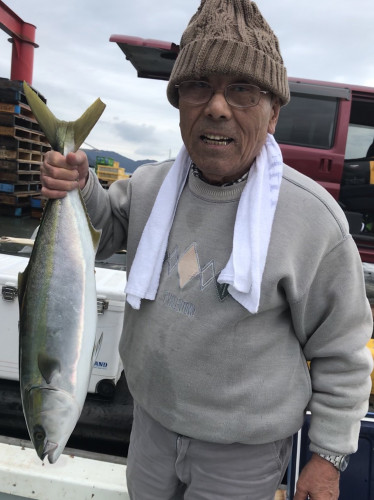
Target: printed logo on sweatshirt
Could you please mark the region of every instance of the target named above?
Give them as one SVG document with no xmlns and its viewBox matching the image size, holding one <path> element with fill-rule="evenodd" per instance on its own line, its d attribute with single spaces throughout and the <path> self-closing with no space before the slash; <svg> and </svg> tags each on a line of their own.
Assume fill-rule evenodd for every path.
<svg viewBox="0 0 374 500">
<path fill-rule="evenodd" d="M 200 287 L 201 291 L 205 290 L 210 284 L 214 283 L 219 300 L 222 301 L 229 295 L 228 290 L 228 285 L 218 283 L 217 280 L 219 273 L 216 272 L 214 260 L 209 261 L 206 265 L 202 266 L 198 255 L 196 243 L 192 243 L 180 256 L 178 246 L 175 246 L 171 252 L 167 252 L 165 260 L 168 268 L 168 275 L 170 276 L 176 269 L 178 275 L 180 288 L 183 289 L 192 279 L 199 279 Z"/>
<path fill-rule="evenodd" d="M 196 308 L 194 304 L 185 301 L 180 298 L 169 292 L 164 292 L 163 297 L 163 304 L 177 312 L 185 315 L 191 317 L 195 315 Z"/>
</svg>

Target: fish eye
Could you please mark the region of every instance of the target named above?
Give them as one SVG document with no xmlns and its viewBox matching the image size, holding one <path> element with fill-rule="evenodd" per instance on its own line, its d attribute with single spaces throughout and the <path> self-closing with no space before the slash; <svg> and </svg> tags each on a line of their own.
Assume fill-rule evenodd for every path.
<svg viewBox="0 0 374 500">
<path fill-rule="evenodd" d="M 34 430 L 33 436 L 35 441 L 44 441 L 45 437 L 46 437 L 44 429 L 40 428 L 38 428 Z"/>
</svg>

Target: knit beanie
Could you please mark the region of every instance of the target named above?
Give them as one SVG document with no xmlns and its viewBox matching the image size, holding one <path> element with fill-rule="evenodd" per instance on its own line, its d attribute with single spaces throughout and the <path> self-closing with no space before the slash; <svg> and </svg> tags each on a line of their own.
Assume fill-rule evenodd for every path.
<svg viewBox="0 0 374 500">
<path fill-rule="evenodd" d="M 167 96 L 171 104 L 178 108 L 179 95 L 175 85 L 188 80 L 198 80 L 213 74 L 229 75 L 237 79 L 249 80 L 264 90 L 269 90 L 280 98 L 282 105 L 287 104 L 290 98 L 287 74 L 280 51 L 278 40 L 268 24 L 261 14 L 256 4 L 249 0 L 201 0 L 200 6 L 190 21 L 182 36 L 180 44 L 180 50 L 172 71 L 167 89 Z"/>
</svg>

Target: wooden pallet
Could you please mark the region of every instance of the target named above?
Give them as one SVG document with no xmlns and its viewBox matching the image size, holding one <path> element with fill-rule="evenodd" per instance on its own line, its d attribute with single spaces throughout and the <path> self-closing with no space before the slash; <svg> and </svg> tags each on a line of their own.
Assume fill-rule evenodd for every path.
<svg viewBox="0 0 374 500">
<path fill-rule="evenodd" d="M 29 191 L 28 192 L 6 193 L 0 191 L 0 205 L 8 205 L 20 207 L 27 206 L 31 206 L 31 197 L 40 193 L 37 191 L 33 192 Z"/>
<path fill-rule="evenodd" d="M 39 181 L 20 181 L 16 184 L 6 183 L 0 183 L 0 193 L 5 193 L 18 194 L 22 193 L 33 194 L 39 194 L 41 186 Z"/>
<path fill-rule="evenodd" d="M 33 115 L 29 116 L 17 115 L 19 114 L 4 113 L 0 112 L 0 125 L 5 126 L 9 126 L 13 127 L 14 126 L 26 128 L 38 131 L 40 131 L 40 127 Z"/>
<path fill-rule="evenodd" d="M 1 89 L 0 94 L 0 102 L 17 104 L 21 103 L 27 105 L 28 103 L 26 97 L 22 91 L 11 89 L 7 88 L 9 89 Z"/>
<path fill-rule="evenodd" d="M 30 171 L 32 170 L 40 172 L 40 165 L 41 161 L 15 160 L 5 160 L 0 158 L 0 171 L 16 172 L 21 171 Z M 0 176 L 1 178 L 1 173 Z"/>
<path fill-rule="evenodd" d="M 52 148 L 51 147 L 46 139 L 42 141 L 34 141 L 27 138 L 16 138 L 8 135 L 0 136 L 0 156 L 6 156 L 11 155 L 14 159 L 14 155 L 13 151 L 22 152 L 22 154 L 31 153 L 36 153 L 43 154 Z"/>
<path fill-rule="evenodd" d="M 17 104 L 11 103 L 6 103 L 0 102 L 0 113 L 7 113 L 28 117 L 33 119 L 36 121 L 32 112 L 30 106 L 22 103 Z"/>
<path fill-rule="evenodd" d="M 29 205 L 25 206 L 16 206 L 6 205 L 0 204 L 0 214 L 9 216 L 18 217 L 32 214 L 32 210 Z"/>
<path fill-rule="evenodd" d="M 35 219 L 41 219 L 43 214 L 43 209 L 37 208 L 35 208 L 31 207 L 31 217 Z"/>
<path fill-rule="evenodd" d="M 0 148 L 0 160 L 5 160 L 9 161 L 10 160 L 21 161 L 31 163 L 35 162 L 36 163 L 41 163 L 43 159 L 43 155 L 40 151 L 26 150 L 20 148 L 17 150 L 13 150 L 4 148 Z"/>
<path fill-rule="evenodd" d="M 40 194 L 40 165 L 43 159 L 43 155 L 51 148 L 46 138 L 33 114 L 25 96 L 22 81 L 16 81 L 0 78 L 0 204 L 4 206 L 19 207 L 31 206 L 32 196 Z M 45 102 L 45 98 L 36 91 L 40 98 Z M 37 211 L 39 207 L 34 207 Z"/>
<path fill-rule="evenodd" d="M 7 183 L 7 182 L 16 184 L 25 182 L 30 183 L 35 183 L 40 184 L 40 171 L 36 170 L 26 170 L 8 171 L 4 171 L 0 170 L 0 183 Z M 0 164 L 1 166 L 1 159 Z"/>
<path fill-rule="evenodd" d="M 0 125 L 0 135 L 12 137 L 21 140 L 27 140 L 32 141 L 35 143 L 44 143 L 48 145 L 42 132 L 38 130 L 33 130 L 26 127 L 18 126 L 4 126 Z"/>
<path fill-rule="evenodd" d="M 5 102 L 18 104 L 21 103 L 28 104 L 24 92 L 23 85 L 23 81 L 15 80 L 11 80 L 4 78 L 0 78 L 0 102 Z M 46 103 L 46 100 L 42 94 L 32 87 L 31 88 L 35 91 L 42 101 Z"/>
</svg>

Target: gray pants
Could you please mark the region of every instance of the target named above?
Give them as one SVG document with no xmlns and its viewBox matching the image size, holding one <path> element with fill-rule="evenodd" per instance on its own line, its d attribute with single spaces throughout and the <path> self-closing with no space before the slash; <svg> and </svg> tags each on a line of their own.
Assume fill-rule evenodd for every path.
<svg viewBox="0 0 374 500">
<path fill-rule="evenodd" d="M 274 495 L 284 475 L 291 453 L 292 437 L 279 441 L 261 445 L 229 444 L 218 444 L 206 442 L 179 435 L 166 429 L 149 416 L 146 412 L 136 405 L 134 411 L 134 421 L 130 441 L 127 470 L 127 485 L 131 500 L 274 500 Z"/>
</svg>

